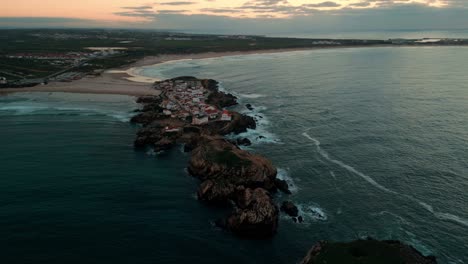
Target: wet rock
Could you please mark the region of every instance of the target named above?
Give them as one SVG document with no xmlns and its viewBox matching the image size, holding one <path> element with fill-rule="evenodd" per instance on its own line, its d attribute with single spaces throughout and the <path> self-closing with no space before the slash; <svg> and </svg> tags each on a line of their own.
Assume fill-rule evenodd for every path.
<svg viewBox="0 0 468 264">
<path fill-rule="evenodd" d="M 143 112 L 131 118 L 131 123 L 135 123 L 140 124 L 147 125 L 151 123 L 156 120 L 162 119 L 162 117 L 159 113 L 155 112 Z"/>
<path fill-rule="evenodd" d="M 252 143 L 248 138 L 244 138 L 240 139 L 240 138 L 236 140 L 236 144 L 240 146 L 251 146 L 252 144 Z"/>
<path fill-rule="evenodd" d="M 279 179 L 275 179 L 275 186 L 281 191 L 287 194 L 291 194 L 291 191 L 289 190 L 289 186 L 287 182 L 287 181 Z"/>
<path fill-rule="evenodd" d="M 278 225 L 278 209 L 272 200 L 268 192 L 264 188 L 251 189 L 247 188 L 237 193 L 236 203 L 239 207 L 226 219 L 226 228 L 236 234 L 243 237 L 255 239 L 262 239 L 271 237 L 276 233 Z"/>
<path fill-rule="evenodd" d="M 136 102 L 140 104 L 160 103 L 161 102 L 161 98 L 158 96 L 139 96 Z"/>
<path fill-rule="evenodd" d="M 155 143 L 154 146 L 155 153 L 156 152 L 158 152 L 170 150 L 175 144 L 175 142 L 169 138 L 165 137 Z"/>
<path fill-rule="evenodd" d="M 287 214 L 292 217 L 298 217 L 299 215 L 299 211 L 297 207 L 293 202 L 289 201 L 284 201 L 281 206 L 281 211 L 285 212 Z"/>
<path fill-rule="evenodd" d="M 253 111 L 254 109 L 252 105 L 251 104 L 247 104 L 245 105 L 248 110 Z"/>
</svg>

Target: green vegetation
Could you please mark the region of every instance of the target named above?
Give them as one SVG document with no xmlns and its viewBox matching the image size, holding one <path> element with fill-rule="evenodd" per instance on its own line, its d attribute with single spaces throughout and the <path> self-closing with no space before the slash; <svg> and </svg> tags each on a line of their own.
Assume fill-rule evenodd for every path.
<svg viewBox="0 0 468 264">
<path fill-rule="evenodd" d="M 128 64 L 147 56 L 156 56 L 162 54 L 181 54 L 209 52 L 242 51 L 250 51 L 272 49 L 352 46 L 400 45 L 435 45 L 430 43 L 422 44 L 410 40 L 393 43 L 389 40 L 356 40 L 344 39 L 340 40 L 318 39 L 270 38 L 259 36 L 235 36 L 191 34 L 138 30 L 70 29 L 16 29 L 14 30 L 0 30 L 0 76 L 6 76 L 10 80 L 41 78 L 55 73 L 59 70 L 85 72 L 120 67 Z M 118 55 L 106 56 L 89 60 L 78 67 L 74 67 L 73 61 L 61 60 L 14 59 L 8 60 L 8 56 L 19 54 L 45 54 L 49 53 L 64 54 L 71 52 L 90 53 L 89 47 L 116 47 L 127 49 Z M 468 41 L 455 41 L 447 40 L 438 45 L 468 45 Z"/>
<path fill-rule="evenodd" d="M 243 159 L 239 157 L 229 148 L 226 148 L 222 150 L 208 150 L 208 160 L 215 163 L 222 164 L 228 167 L 244 167 L 252 165 L 250 160 Z"/>
</svg>

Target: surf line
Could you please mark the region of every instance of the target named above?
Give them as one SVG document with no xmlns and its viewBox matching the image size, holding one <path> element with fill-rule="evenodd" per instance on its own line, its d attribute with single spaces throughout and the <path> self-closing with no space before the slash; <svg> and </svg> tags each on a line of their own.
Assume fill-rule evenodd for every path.
<svg viewBox="0 0 468 264">
<path fill-rule="evenodd" d="M 372 185 L 377 188 L 388 193 L 403 196 L 417 203 L 426 210 L 433 214 L 437 218 L 441 220 L 449 220 L 468 227 L 468 220 L 462 218 L 458 216 L 452 214 L 440 212 L 435 211 L 432 206 L 425 203 L 409 195 L 405 194 L 401 194 L 395 191 L 389 189 L 375 181 L 373 178 L 340 161 L 332 158 L 330 156 L 327 152 L 320 147 L 321 142 L 316 139 L 312 137 L 305 131 L 302 135 L 313 142 L 315 145 L 319 154 L 324 158 L 330 162 L 335 164 L 359 176 Z"/>
</svg>

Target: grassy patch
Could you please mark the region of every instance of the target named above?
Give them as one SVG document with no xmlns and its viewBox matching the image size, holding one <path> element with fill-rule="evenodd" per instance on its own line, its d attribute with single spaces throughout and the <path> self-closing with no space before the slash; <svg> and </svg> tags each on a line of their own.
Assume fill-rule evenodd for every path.
<svg viewBox="0 0 468 264">
<path fill-rule="evenodd" d="M 225 149 L 221 151 L 211 150 L 208 155 L 208 160 L 215 163 L 222 164 L 228 167 L 239 167 L 248 166 L 252 165 L 250 160 L 243 159 L 239 157 L 235 154 L 229 149 Z"/>
</svg>

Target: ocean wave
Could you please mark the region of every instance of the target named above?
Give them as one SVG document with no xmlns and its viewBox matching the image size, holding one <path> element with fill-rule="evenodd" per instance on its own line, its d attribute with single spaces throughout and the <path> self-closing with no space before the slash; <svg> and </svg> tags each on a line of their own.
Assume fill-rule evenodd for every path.
<svg viewBox="0 0 468 264">
<path fill-rule="evenodd" d="M 395 191 L 389 189 L 385 187 L 377 182 L 371 177 L 357 170 L 351 166 L 344 163 L 338 160 L 331 158 L 327 152 L 320 147 L 321 143 L 316 139 L 312 137 L 305 131 L 302 135 L 313 142 L 315 145 L 319 154 L 328 161 L 337 165 L 356 175 L 360 176 L 362 178 L 373 186 L 383 191 L 388 193 L 405 197 L 414 202 L 418 203 L 422 207 L 429 212 L 434 216 L 440 220 L 445 220 L 457 223 L 468 227 L 468 220 L 456 215 L 448 213 L 435 211 L 433 206 L 421 201 L 414 197 L 406 194 L 401 194 Z"/>
<path fill-rule="evenodd" d="M 36 104 L 20 104 L 10 105 L 0 105 L 0 115 L 59 115 L 82 116 L 106 116 L 111 117 L 118 120 L 122 122 L 128 122 L 135 113 L 131 112 L 122 112 L 102 109 L 82 107 L 71 107 L 55 106 Z"/>
<path fill-rule="evenodd" d="M 281 141 L 278 136 L 270 131 L 270 127 L 271 123 L 267 117 L 261 112 L 267 109 L 266 107 L 254 107 L 254 111 L 246 110 L 240 111 L 241 113 L 254 118 L 257 125 L 256 129 L 247 129 L 247 131 L 243 133 L 236 135 L 233 134 L 228 136 L 228 138 L 235 140 L 239 138 L 247 138 L 251 141 L 253 145 L 268 143 L 269 144 L 281 144 Z"/>
<path fill-rule="evenodd" d="M 336 160 L 330 157 L 328 153 L 320 147 L 321 143 L 317 139 L 313 138 L 306 132 L 305 131 L 302 135 L 312 141 L 316 146 L 318 153 L 324 158 L 330 162 L 331 162 L 359 176 L 375 187 L 384 191 L 388 193 L 397 194 L 399 194 L 398 193 L 385 187 L 378 183 L 371 177 L 357 170 L 353 167 L 342 162 L 338 160 Z"/>
<path fill-rule="evenodd" d="M 308 203 L 306 204 L 298 204 L 297 206 L 299 211 L 299 215 L 303 217 L 304 221 L 304 223 L 317 222 L 323 222 L 328 220 L 328 216 L 325 212 L 318 204 L 312 203 Z"/>
<path fill-rule="evenodd" d="M 262 94 L 250 93 L 252 94 L 239 94 L 239 96 L 243 98 L 254 99 L 265 97 L 267 96 Z"/>
<path fill-rule="evenodd" d="M 286 169 L 278 168 L 277 171 L 278 171 L 277 176 L 277 178 L 281 180 L 285 180 L 287 182 L 289 189 L 292 193 L 297 193 L 299 188 L 298 187 L 295 183 L 293 179 L 289 174 L 288 170 Z"/>
</svg>

